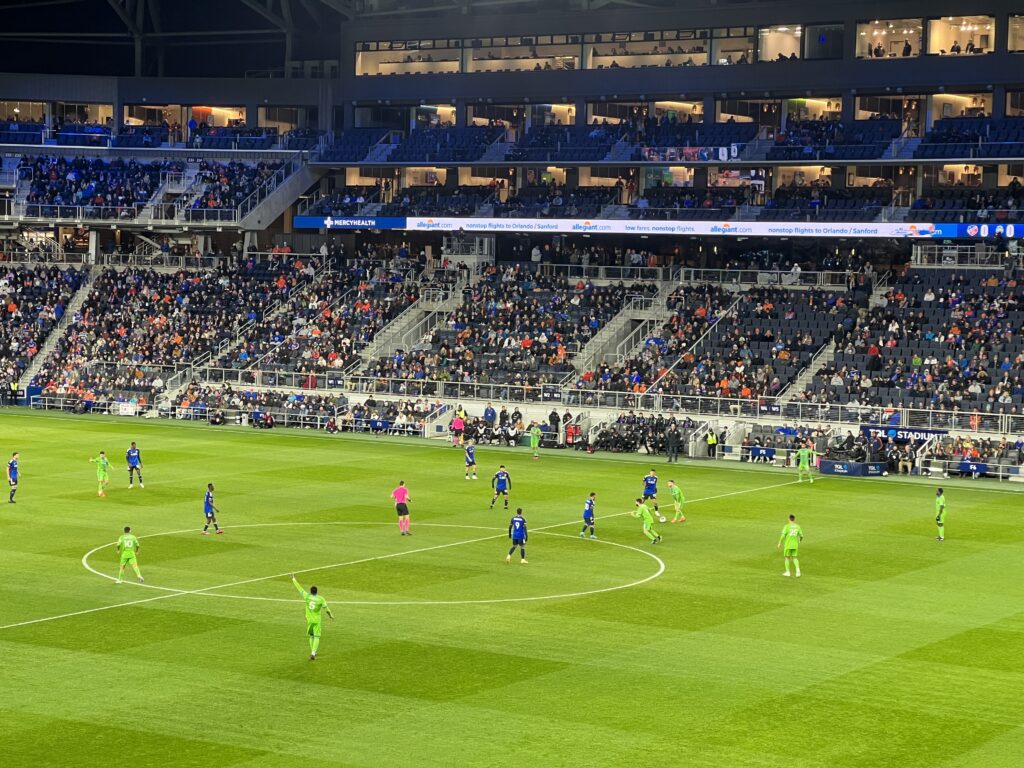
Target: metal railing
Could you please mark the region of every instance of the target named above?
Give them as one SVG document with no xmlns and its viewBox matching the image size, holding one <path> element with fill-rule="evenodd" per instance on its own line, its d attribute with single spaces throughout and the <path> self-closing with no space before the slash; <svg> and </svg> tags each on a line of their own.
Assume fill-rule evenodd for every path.
<svg viewBox="0 0 1024 768">
<path fill-rule="evenodd" d="M 719 285 L 781 286 L 785 288 L 843 290 L 848 287 L 846 272 L 832 271 L 819 272 L 815 271 L 784 271 L 749 269 L 698 269 L 683 267 L 676 269 L 672 278 L 681 283 L 705 283 Z"/>
<path fill-rule="evenodd" d="M 269 196 L 288 178 L 304 166 L 302 153 L 297 153 L 288 160 L 248 196 L 240 204 L 237 209 L 237 216 L 239 220 L 250 213 Z"/>
<path fill-rule="evenodd" d="M 82 206 L 46 203 L 16 202 L 8 217 L 20 220 L 38 220 L 50 223 L 53 219 L 80 221 L 133 221 L 139 218 L 147 203 L 137 203 L 121 206 L 108 206 L 86 205 Z"/>
<path fill-rule="evenodd" d="M 933 267 L 946 268 L 963 267 L 968 268 L 1001 269 L 1005 266 L 1004 255 L 987 244 L 961 245 L 930 243 L 915 243 L 913 249 L 912 262 L 915 267 Z"/>
</svg>

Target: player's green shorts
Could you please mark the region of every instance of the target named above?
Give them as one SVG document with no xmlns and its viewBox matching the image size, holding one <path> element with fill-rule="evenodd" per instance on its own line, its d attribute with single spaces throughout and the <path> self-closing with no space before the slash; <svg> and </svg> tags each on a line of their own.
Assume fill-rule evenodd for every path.
<svg viewBox="0 0 1024 768">
<path fill-rule="evenodd" d="M 307 623 L 307 634 L 310 636 L 319 638 L 321 635 L 322 622 Z"/>
<path fill-rule="evenodd" d="M 137 558 L 135 554 L 123 554 L 120 559 L 121 565 L 130 563 L 135 562 Z"/>
<path fill-rule="evenodd" d="M 674 501 L 674 510 L 677 514 L 682 511 L 685 500 L 679 501 Z"/>
<path fill-rule="evenodd" d="M 102 481 L 106 481 L 110 478 L 108 478 L 108 473 L 106 472 L 97 472 L 97 480 Z"/>
<path fill-rule="evenodd" d="M 653 521 L 647 522 L 649 521 L 644 521 L 643 524 L 643 529 L 646 530 L 653 530 Z"/>
<path fill-rule="evenodd" d="M 784 550 L 784 557 L 794 557 L 794 558 L 798 556 L 798 548 L 788 548 Z"/>
<path fill-rule="evenodd" d="M 799 464 L 798 466 L 798 470 L 801 471 L 810 471 L 811 468 L 809 464 Z"/>
</svg>

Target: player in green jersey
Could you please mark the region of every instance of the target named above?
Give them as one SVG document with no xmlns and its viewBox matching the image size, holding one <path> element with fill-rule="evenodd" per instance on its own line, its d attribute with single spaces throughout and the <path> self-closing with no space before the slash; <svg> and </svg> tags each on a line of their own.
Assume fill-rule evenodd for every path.
<svg viewBox="0 0 1024 768">
<path fill-rule="evenodd" d="M 649 538 L 652 544 L 660 543 L 663 540 L 654 527 L 654 519 L 651 511 L 642 498 L 637 498 L 635 501 L 636 509 L 630 513 L 632 516 L 640 518 L 642 522 L 644 534 Z"/>
<path fill-rule="evenodd" d="M 116 583 L 121 584 L 126 565 L 131 565 L 138 579 L 139 583 L 144 583 L 144 579 L 141 575 L 137 560 L 137 554 L 140 547 L 140 543 L 137 537 L 131 533 L 131 528 L 126 526 L 123 533 L 118 539 L 116 547 L 120 557 L 120 564 Z"/>
<path fill-rule="evenodd" d="M 685 497 L 680 487 L 671 480 L 669 480 L 668 485 L 674 509 L 674 514 L 671 523 L 679 523 L 686 523 L 686 518 L 683 512 L 685 501 Z"/>
<path fill-rule="evenodd" d="M 91 458 L 90 462 L 96 464 L 96 470 L 98 486 L 98 496 L 105 497 L 105 488 L 109 481 L 109 461 L 106 456 L 104 451 L 100 451 L 99 456 L 95 458 Z"/>
<path fill-rule="evenodd" d="M 529 430 L 530 444 L 534 460 L 539 460 L 539 449 L 541 441 L 542 432 L 540 427 L 535 422 L 531 422 L 531 426 Z"/>
<path fill-rule="evenodd" d="M 811 467 L 815 454 L 814 450 L 811 448 L 811 444 L 810 441 L 801 446 L 796 452 L 798 475 L 798 482 L 802 482 L 805 473 L 809 482 L 813 484 L 813 477 L 811 473 Z"/>
<path fill-rule="evenodd" d="M 936 489 L 935 504 L 935 519 L 938 531 L 937 541 L 944 541 L 945 537 L 944 525 L 946 516 L 946 505 L 942 487 Z"/>
<path fill-rule="evenodd" d="M 297 581 L 293 574 L 291 580 L 305 604 L 305 610 L 311 655 L 310 653 L 310 661 L 315 661 L 321 637 L 322 613 L 326 612 L 329 618 L 334 619 L 333 615 L 324 598 L 318 594 L 317 586 L 311 586 L 309 592 L 305 591 Z"/>
<path fill-rule="evenodd" d="M 787 577 L 791 576 L 790 563 L 795 567 L 795 576 L 800 578 L 801 574 L 798 557 L 798 547 L 803 538 L 802 528 L 795 521 L 795 515 L 790 514 L 788 523 L 784 525 L 777 547 L 784 550 L 785 571 L 783 575 Z"/>
</svg>

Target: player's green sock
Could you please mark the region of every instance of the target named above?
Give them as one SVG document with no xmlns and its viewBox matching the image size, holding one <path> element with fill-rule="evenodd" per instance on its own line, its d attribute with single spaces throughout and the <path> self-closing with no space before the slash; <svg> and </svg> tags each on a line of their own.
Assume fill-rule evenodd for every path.
<svg viewBox="0 0 1024 768">
<path fill-rule="evenodd" d="M 118 580 L 122 580 L 124 571 L 124 565 L 119 566 L 118 576 Z"/>
<path fill-rule="evenodd" d="M 644 529 L 645 535 L 652 541 L 657 538 L 657 534 L 651 529 Z"/>
<path fill-rule="evenodd" d="M 320 637 L 312 636 L 310 642 L 311 652 L 314 656 L 317 652 L 320 641 Z"/>
<path fill-rule="evenodd" d="M 790 560 L 789 558 L 784 558 L 784 562 L 785 570 L 786 575 L 789 575 L 791 571 Z"/>
<path fill-rule="evenodd" d="M 141 573 L 137 563 L 133 563 L 132 566 L 135 573 L 138 578 L 141 578 Z"/>
<path fill-rule="evenodd" d="M 799 573 L 800 569 L 799 562 L 797 558 L 793 558 L 792 561 L 796 572 Z"/>
</svg>

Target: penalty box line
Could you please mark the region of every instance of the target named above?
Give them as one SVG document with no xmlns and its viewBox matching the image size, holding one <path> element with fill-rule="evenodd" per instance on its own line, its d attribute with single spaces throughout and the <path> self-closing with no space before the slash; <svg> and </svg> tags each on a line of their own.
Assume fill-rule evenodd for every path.
<svg viewBox="0 0 1024 768">
<path fill-rule="evenodd" d="M 383 555 L 365 558 L 329 565 L 297 570 L 268 576 L 252 578 L 198 589 L 176 591 L 150 597 L 86 609 L 4 625 L 0 625 L 0 631 L 76 617 L 126 607 L 140 605 L 173 598 L 206 593 L 285 577 L 293 574 L 301 574 L 344 567 L 400 557 L 408 555 L 506 538 L 506 532 L 488 536 Z M 797 480 L 760 487 L 729 492 L 692 500 L 686 503 L 691 504 L 774 489 L 797 484 Z M 543 526 L 533 530 L 537 532 L 577 524 L 579 520 L 571 521 Z M 622 512 L 604 516 L 604 519 L 630 514 L 630 512 Z"/>
</svg>

